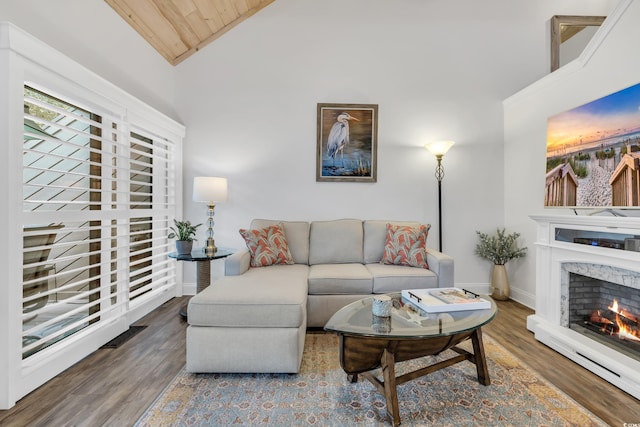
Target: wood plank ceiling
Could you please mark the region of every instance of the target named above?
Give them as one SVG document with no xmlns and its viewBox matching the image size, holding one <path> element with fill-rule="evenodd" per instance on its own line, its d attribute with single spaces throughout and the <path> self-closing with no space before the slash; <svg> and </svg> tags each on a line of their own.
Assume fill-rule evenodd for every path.
<svg viewBox="0 0 640 427">
<path fill-rule="evenodd" d="M 175 66 L 243 21 L 274 1 L 275 0 L 104 0 L 171 64 Z"/>
</svg>

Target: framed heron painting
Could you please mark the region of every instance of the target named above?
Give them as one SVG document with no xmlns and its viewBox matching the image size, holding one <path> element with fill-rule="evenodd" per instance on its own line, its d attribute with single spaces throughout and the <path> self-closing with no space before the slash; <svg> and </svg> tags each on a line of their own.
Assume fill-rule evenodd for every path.
<svg viewBox="0 0 640 427">
<path fill-rule="evenodd" d="M 378 104 L 331 104 L 317 103 L 317 135 L 316 166 L 316 182 L 368 182 L 375 183 L 377 179 L 377 138 Z"/>
</svg>

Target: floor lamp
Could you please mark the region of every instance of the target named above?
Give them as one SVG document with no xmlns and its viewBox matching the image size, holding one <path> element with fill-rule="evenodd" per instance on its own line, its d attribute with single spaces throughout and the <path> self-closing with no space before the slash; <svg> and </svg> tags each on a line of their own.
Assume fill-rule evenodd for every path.
<svg viewBox="0 0 640 427">
<path fill-rule="evenodd" d="M 441 183 L 444 176 L 444 169 L 442 165 L 442 160 L 444 156 L 454 144 L 454 141 L 437 141 L 425 145 L 426 150 L 427 149 L 436 157 L 437 161 L 435 176 L 438 182 L 438 215 L 439 237 L 439 251 L 442 252 L 442 238 L 443 234 L 442 215 L 441 188 Z"/>
<path fill-rule="evenodd" d="M 214 210 L 216 202 L 225 202 L 227 199 L 227 182 L 226 178 L 212 177 L 194 177 L 193 200 L 197 202 L 203 202 L 208 204 L 208 225 L 206 246 L 203 248 L 207 256 L 213 256 L 217 251 L 217 247 L 215 246 L 213 226 L 214 226 Z"/>
</svg>

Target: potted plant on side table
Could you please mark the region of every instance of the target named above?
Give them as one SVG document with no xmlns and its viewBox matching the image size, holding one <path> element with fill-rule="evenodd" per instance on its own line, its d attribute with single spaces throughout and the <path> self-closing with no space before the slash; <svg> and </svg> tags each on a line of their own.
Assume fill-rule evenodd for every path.
<svg viewBox="0 0 640 427">
<path fill-rule="evenodd" d="M 171 231 L 168 235 L 169 240 L 170 239 L 176 238 L 176 252 L 180 255 L 187 255 L 191 253 L 193 245 L 193 241 L 195 240 L 196 230 L 202 224 L 193 225 L 188 221 L 179 221 L 174 219 L 175 228 L 172 226 L 169 227 Z"/>
<path fill-rule="evenodd" d="M 493 236 L 477 231 L 479 237 L 479 241 L 476 246 L 475 254 L 493 262 L 493 266 L 491 280 L 491 295 L 494 299 L 501 300 L 508 300 L 510 295 L 509 281 L 505 265 L 508 261 L 526 256 L 527 247 L 520 248 L 517 243 L 520 233 L 507 234 L 505 228 L 497 229 L 497 233 Z"/>
</svg>

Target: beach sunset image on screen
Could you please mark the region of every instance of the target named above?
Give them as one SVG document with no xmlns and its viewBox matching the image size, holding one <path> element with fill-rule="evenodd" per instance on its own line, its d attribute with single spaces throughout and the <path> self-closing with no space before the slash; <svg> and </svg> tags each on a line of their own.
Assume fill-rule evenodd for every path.
<svg viewBox="0 0 640 427">
<path fill-rule="evenodd" d="M 547 126 L 545 206 L 562 207 L 639 207 L 640 165 L 640 83 L 589 103 L 550 117 Z"/>
</svg>

